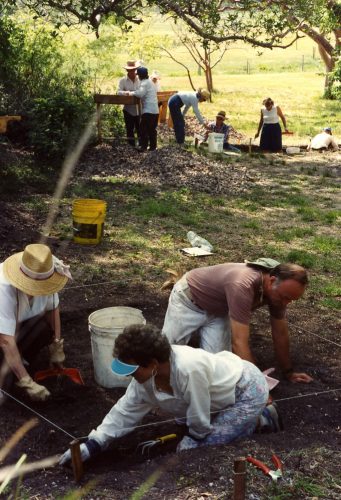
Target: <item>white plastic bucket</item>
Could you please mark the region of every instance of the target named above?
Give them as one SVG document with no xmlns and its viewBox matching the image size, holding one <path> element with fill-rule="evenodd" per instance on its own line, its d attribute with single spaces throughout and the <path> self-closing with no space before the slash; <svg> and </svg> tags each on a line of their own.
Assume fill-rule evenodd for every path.
<svg viewBox="0 0 341 500">
<path fill-rule="evenodd" d="M 212 153 L 222 153 L 223 151 L 224 138 L 224 134 L 216 133 L 209 133 L 208 136 L 208 151 Z"/>
<path fill-rule="evenodd" d="M 88 319 L 89 331 L 91 335 L 91 344 L 95 379 L 98 384 L 106 388 L 121 387 L 127 387 L 132 377 L 121 377 L 114 374 L 111 369 L 111 365 L 113 358 L 113 350 L 115 339 L 123 330 L 127 326 L 134 324 L 147 324 L 141 310 L 129 307 L 118 307 L 111 307 L 98 310 L 89 315 Z"/>
</svg>

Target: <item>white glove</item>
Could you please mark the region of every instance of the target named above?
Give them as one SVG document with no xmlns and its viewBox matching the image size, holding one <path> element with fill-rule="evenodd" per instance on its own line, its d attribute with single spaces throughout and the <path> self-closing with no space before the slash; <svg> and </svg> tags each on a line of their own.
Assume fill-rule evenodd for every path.
<svg viewBox="0 0 341 500">
<path fill-rule="evenodd" d="M 30 376 L 26 376 L 17 381 L 16 385 L 21 388 L 25 391 L 32 401 L 44 401 L 50 397 L 50 393 L 47 388 L 34 382 Z"/>
<path fill-rule="evenodd" d="M 81 459 L 83 463 L 84 462 L 90 458 L 90 453 L 85 443 L 80 444 Z M 61 457 L 59 461 L 59 465 L 64 465 L 71 461 L 71 452 L 69 448 Z"/>
<path fill-rule="evenodd" d="M 82 463 L 92 458 L 101 453 L 102 449 L 100 444 L 96 440 L 92 439 L 88 439 L 86 442 L 81 444 L 80 448 Z M 59 463 L 60 465 L 64 465 L 71 461 L 71 452 L 69 448 L 61 457 Z"/>
<path fill-rule="evenodd" d="M 52 364 L 61 366 L 65 360 L 65 354 L 63 349 L 64 339 L 56 339 L 49 345 L 50 359 L 50 363 Z"/>
</svg>

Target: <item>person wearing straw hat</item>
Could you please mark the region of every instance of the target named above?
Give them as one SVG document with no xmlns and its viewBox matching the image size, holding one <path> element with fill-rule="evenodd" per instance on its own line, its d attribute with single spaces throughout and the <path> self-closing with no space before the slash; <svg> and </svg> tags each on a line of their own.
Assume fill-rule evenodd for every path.
<svg viewBox="0 0 341 500">
<path fill-rule="evenodd" d="M 222 134 L 224 134 L 224 138 L 223 149 L 229 151 L 237 153 L 241 153 L 240 149 L 236 147 L 231 145 L 228 141 L 229 139 L 229 135 L 231 127 L 224 123 L 226 119 L 226 111 L 219 111 L 216 116 L 216 121 L 208 123 L 208 129 L 205 135 L 205 141 L 207 141 L 209 132 L 212 132 Z"/>
<path fill-rule="evenodd" d="M 66 284 L 71 277 L 69 266 L 64 265 L 62 261 L 53 256 L 49 247 L 42 244 L 31 244 L 26 246 L 24 250 L 9 257 L 0 265 L 0 346 L 2 351 L 0 359 L 1 370 L 0 379 L 0 387 L 11 386 L 14 376 L 19 380 L 15 383 L 32 401 L 44 401 L 49 397 L 50 393 L 45 387 L 34 382 L 25 367 L 25 363 L 32 361 L 41 348 L 48 345 L 51 365 L 62 366 L 65 359 L 61 330 L 58 293 Z"/>
<path fill-rule="evenodd" d="M 176 448 L 178 452 L 204 446 L 227 444 L 235 440 L 249 436 L 254 432 L 258 423 L 263 427 L 268 426 L 270 431 L 277 431 L 282 427 L 276 418 L 272 419 L 265 416 L 260 423 L 259 418 L 263 415 L 268 397 L 268 386 L 264 376 L 256 366 L 227 351 L 214 354 L 187 346 L 170 345 L 168 339 L 153 325 L 130 325 L 115 340 L 112 369 L 115 374 L 124 377 L 132 375 L 132 379 L 124 395 L 112 408 L 98 427 L 89 434 L 87 441 L 80 446 L 83 461 L 88 460 L 107 448 L 112 441 L 133 431 L 147 414 L 157 406 L 174 418 L 180 420 L 188 426 L 188 435 L 184 436 Z M 60 458 L 60 465 L 68 464 L 72 456 L 69 449 Z M 271 409 L 265 413 L 271 414 Z"/>
<path fill-rule="evenodd" d="M 126 130 L 127 140 L 131 146 L 135 146 L 135 133 L 139 142 L 140 128 L 140 118 L 138 110 L 136 105 L 124 105 L 123 112 Z M 135 71 L 142 65 L 138 61 L 134 61 L 130 60 L 123 68 L 127 71 L 127 75 L 119 80 L 117 95 L 125 95 L 126 91 L 132 91 L 137 90 L 140 86 L 140 81 Z"/>
<path fill-rule="evenodd" d="M 173 122 L 175 136 L 177 144 L 184 144 L 185 138 L 185 124 L 184 117 L 190 108 L 192 107 L 196 117 L 200 124 L 206 126 L 206 123 L 199 110 L 198 104 L 210 100 L 210 94 L 208 90 L 199 88 L 196 92 L 179 92 L 175 94 L 169 99 L 168 106 Z M 185 105 L 183 112 L 181 108 Z"/>
</svg>

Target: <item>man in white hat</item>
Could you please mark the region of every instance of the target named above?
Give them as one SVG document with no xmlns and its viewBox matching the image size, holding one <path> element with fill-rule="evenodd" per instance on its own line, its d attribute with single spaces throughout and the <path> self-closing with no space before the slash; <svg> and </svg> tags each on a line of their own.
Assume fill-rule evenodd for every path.
<svg viewBox="0 0 341 500">
<path fill-rule="evenodd" d="M 135 132 L 138 139 L 140 134 L 140 117 L 138 113 L 137 107 L 134 105 L 124 105 L 123 110 L 125 124 L 128 143 L 133 146 L 135 146 Z M 127 70 L 127 75 L 119 80 L 118 89 L 117 94 L 121 95 L 125 95 L 125 91 L 134 91 L 140 88 L 140 81 L 136 73 L 137 68 L 141 67 L 139 61 L 127 61 L 127 65 L 123 67 Z"/>
<path fill-rule="evenodd" d="M 32 360 L 42 347 L 49 345 L 50 361 L 51 365 L 62 366 L 65 358 L 61 336 L 61 330 L 58 292 L 64 287 L 71 275 L 67 266 L 53 256 L 48 246 L 40 244 L 31 244 L 26 246 L 25 250 L 8 257 L 0 266 L 0 349 L 0 387 L 8 387 L 13 380 L 13 374 L 18 380 L 16 385 L 24 391 L 32 401 L 44 401 L 49 397 L 50 393 L 45 387 L 34 382 L 27 370 L 24 363 Z"/>
<path fill-rule="evenodd" d="M 309 146 L 308 145 L 308 150 L 317 150 L 321 151 L 330 149 L 333 151 L 338 151 L 338 146 L 332 136 L 332 131 L 331 127 L 325 127 L 322 132 L 313 137 Z"/>
</svg>

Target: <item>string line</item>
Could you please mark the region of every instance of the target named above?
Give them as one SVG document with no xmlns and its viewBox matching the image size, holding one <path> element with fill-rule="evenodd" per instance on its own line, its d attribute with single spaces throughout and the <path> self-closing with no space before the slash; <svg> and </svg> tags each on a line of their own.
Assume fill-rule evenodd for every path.
<svg viewBox="0 0 341 500">
<path fill-rule="evenodd" d="M 10 394 L 4 390 L 5 389 L 0 388 L 0 391 L 4 394 L 24 407 L 39 417 L 44 420 L 52 426 L 64 433 L 70 437 L 74 440 L 76 439 L 75 437 L 59 426 L 36 411 L 27 405 Z"/>
<path fill-rule="evenodd" d="M 54 427 L 67 435 L 73 439 L 73 440 L 87 438 L 87 435 L 80 438 L 76 438 L 64 429 L 54 423 L 25 404 L 24 403 L 2 389 L 0 391 L 36 415 L 41 418 Z M 129 432 L 134 430 L 139 429 L 158 426 L 162 424 L 177 422 L 175 420 L 182 419 L 186 420 L 187 415 L 182 417 L 175 417 L 168 419 L 155 422 L 145 423 L 147 424 L 134 425 L 133 427 L 121 428 L 120 431 L 125 431 Z M 341 391 L 341 387 L 325 391 L 316 392 L 284 398 L 274 400 L 274 402 L 279 402 L 306 397 L 313 396 L 317 397 L 322 394 L 325 394 L 333 392 Z M 228 410 L 228 408 L 224 409 L 216 410 L 210 412 L 210 415 L 214 415 L 224 411 Z M 194 415 L 188 416 L 192 418 L 199 415 Z M 244 411 L 240 410 L 240 414 L 244 414 Z"/>
</svg>

